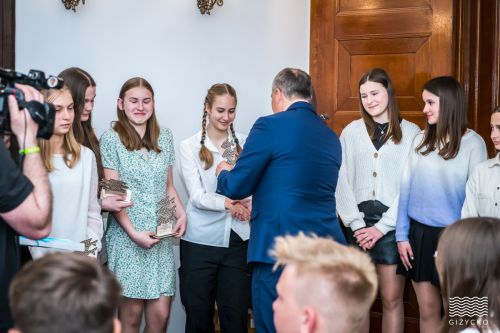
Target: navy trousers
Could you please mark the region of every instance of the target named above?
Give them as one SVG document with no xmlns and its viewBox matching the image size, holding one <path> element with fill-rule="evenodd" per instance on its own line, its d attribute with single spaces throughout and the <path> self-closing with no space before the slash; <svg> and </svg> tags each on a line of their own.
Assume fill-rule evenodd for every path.
<svg viewBox="0 0 500 333">
<path fill-rule="evenodd" d="M 256 332 L 259 333 L 275 333 L 276 331 L 274 325 L 272 304 L 277 297 L 276 286 L 283 269 L 279 269 L 273 272 L 273 264 L 259 263 L 253 263 L 252 286 L 252 306 Z"/>
</svg>

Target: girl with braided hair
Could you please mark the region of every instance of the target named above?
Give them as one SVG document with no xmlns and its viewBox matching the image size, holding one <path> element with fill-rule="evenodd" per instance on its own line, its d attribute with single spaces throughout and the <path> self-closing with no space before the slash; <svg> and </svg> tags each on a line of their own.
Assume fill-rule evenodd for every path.
<svg viewBox="0 0 500 333">
<path fill-rule="evenodd" d="M 246 257 L 250 227 L 250 200 L 235 201 L 216 193 L 217 181 L 215 174 L 215 166 L 224 159 L 233 164 L 241 151 L 246 136 L 235 132 L 233 124 L 236 114 L 237 97 L 234 88 L 224 82 L 210 87 L 204 102 L 201 131 L 181 143 L 180 148 L 181 175 L 184 181 L 189 197 L 186 212 L 189 223 L 180 244 L 180 254 L 181 266 L 179 270 L 181 300 L 186 310 L 186 333 L 203 332 L 214 332 L 214 304 L 217 303 L 222 332 L 247 333 L 247 313 L 250 287 Z"/>
</svg>

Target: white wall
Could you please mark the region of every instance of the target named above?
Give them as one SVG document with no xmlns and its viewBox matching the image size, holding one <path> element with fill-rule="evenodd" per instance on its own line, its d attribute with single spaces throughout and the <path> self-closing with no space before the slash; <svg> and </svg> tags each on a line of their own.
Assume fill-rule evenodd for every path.
<svg viewBox="0 0 500 333">
<path fill-rule="evenodd" d="M 86 5 L 77 7 L 77 12 L 67 11 L 59 0 L 18 0 L 16 4 L 16 70 L 25 72 L 34 67 L 53 75 L 70 66 L 78 66 L 92 74 L 97 83 L 97 95 L 93 122 L 99 136 L 116 117 L 116 99 L 122 83 L 132 76 L 141 76 L 149 80 L 155 90 L 157 115 L 161 125 L 172 129 L 177 149 L 179 142 L 200 129 L 203 100 L 209 85 L 218 82 L 228 82 L 234 86 L 238 95 L 236 130 L 247 133 L 257 117 L 271 113 L 270 102 L 270 89 L 273 76 L 284 67 L 298 67 L 307 71 L 309 66 L 309 32 L 310 0 L 225 0 L 223 7 L 216 7 L 209 16 L 200 14 L 194 0 L 86 0 Z M 178 296 L 175 301 L 168 332 L 183 332 L 184 315 Z M 176 183 L 179 191 L 185 199 L 185 193 L 176 174 Z"/>
</svg>

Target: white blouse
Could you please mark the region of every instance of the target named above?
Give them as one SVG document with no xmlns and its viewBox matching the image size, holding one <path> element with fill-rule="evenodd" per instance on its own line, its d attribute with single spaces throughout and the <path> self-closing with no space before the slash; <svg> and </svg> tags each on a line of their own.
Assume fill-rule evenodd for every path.
<svg viewBox="0 0 500 333">
<path fill-rule="evenodd" d="M 90 238 L 96 242 L 97 248 L 95 255 L 101 248 L 101 241 L 104 231 L 100 205 L 97 198 L 98 184 L 98 178 L 96 162 L 94 154 L 91 150 L 81 145 L 81 153 L 79 161 L 70 169 L 65 163 L 62 155 L 53 155 L 54 170 L 48 174 L 53 196 L 52 223 L 52 229 L 49 237 L 67 239 L 79 243 Z M 52 249 L 36 247 L 31 247 L 30 250 L 34 259 L 38 258 L 49 252 L 56 252 Z"/>
<path fill-rule="evenodd" d="M 183 239 L 190 242 L 205 245 L 221 247 L 229 247 L 230 232 L 233 230 L 244 240 L 248 240 L 250 233 L 250 226 L 249 221 L 242 221 L 232 218 L 230 212 L 225 209 L 224 202 L 226 197 L 216 193 L 217 183 L 217 178 L 215 174 L 216 166 L 223 160 L 222 156 L 218 150 L 208 137 L 205 138 L 205 146 L 213 155 L 213 165 L 207 170 L 205 170 L 199 156 L 201 136 L 201 131 L 180 143 L 180 163 L 181 177 L 183 180 L 189 196 L 189 200 L 186 208 L 187 220 L 188 221 Z M 243 146 L 246 136 L 239 133 L 236 134 L 241 147 Z M 232 141 L 231 133 L 228 133 L 228 138 Z"/>
<path fill-rule="evenodd" d="M 342 161 L 336 193 L 337 212 L 346 227 L 350 227 L 353 231 L 366 226 L 363 219 L 364 215 L 358 210 L 358 204 L 370 200 L 377 200 L 390 208 L 374 226 L 384 234 L 395 229 L 398 208 L 400 180 L 410 151 L 413 140 L 420 131 L 418 126 L 405 120 L 401 121 L 401 128 L 403 135 L 401 142 L 397 145 L 391 140 L 386 141 L 377 152 L 368 134 L 365 123 L 361 118 L 350 123 L 342 132 L 340 139 L 342 147 Z"/>
</svg>

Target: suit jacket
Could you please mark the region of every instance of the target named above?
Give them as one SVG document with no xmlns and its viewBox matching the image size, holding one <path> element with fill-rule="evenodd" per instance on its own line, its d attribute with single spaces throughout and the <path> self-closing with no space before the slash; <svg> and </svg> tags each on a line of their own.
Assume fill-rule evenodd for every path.
<svg viewBox="0 0 500 333">
<path fill-rule="evenodd" d="M 240 157 L 232 171 L 223 171 L 219 174 L 217 192 L 233 199 L 241 199 L 253 195 L 251 222 L 251 230 L 248 253 L 248 262 L 274 263 L 275 259 L 270 256 L 269 251 L 274 245 L 275 237 L 281 235 L 294 235 L 301 231 L 331 238 L 345 244 L 345 240 L 336 216 L 335 193 L 341 160 L 341 148 L 339 140 L 335 133 L 322 122 L 308 102 L 295 102 L 286 111 L 259 118 L 252 128 Z"/>
</svg>

